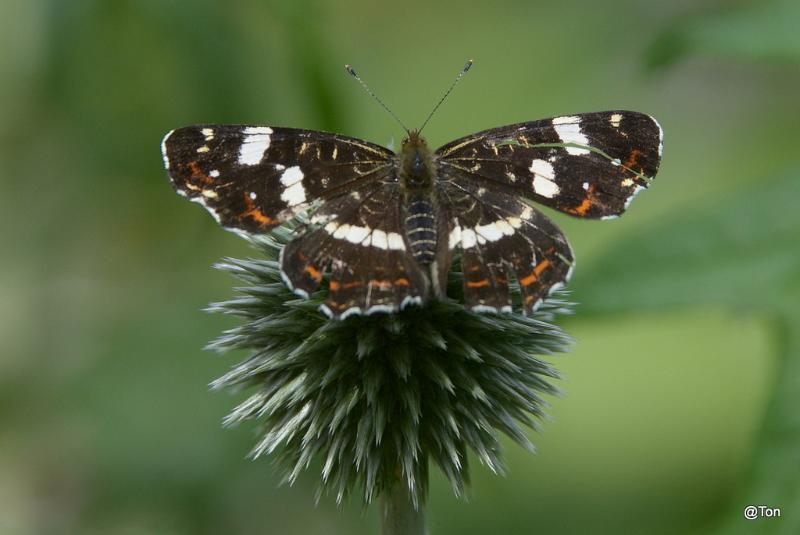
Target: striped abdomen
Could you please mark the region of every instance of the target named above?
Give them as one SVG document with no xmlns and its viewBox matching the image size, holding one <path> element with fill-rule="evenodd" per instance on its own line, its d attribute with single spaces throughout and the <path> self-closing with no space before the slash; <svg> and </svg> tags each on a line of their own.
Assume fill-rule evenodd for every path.
<svg viewBox="0 0 800 535">
<path fill-rule="evenodd" d="M 429 264 L 435 259 L 436 233 L 434 209 L 430 201 L 423 197 L 415 196 L 409 199 L 407 207 L 407 214 L 405 222 L 405 226 L 413 257 L 421 264 Z"/>
</svg>

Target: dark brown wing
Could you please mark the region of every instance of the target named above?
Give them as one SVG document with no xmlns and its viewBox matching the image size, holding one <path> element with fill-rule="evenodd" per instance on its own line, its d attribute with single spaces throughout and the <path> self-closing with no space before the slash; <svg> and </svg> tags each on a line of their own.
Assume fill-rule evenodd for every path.
<svg viewBox="0 0 800 535">
<path fill-rule="evenodd" d="M 461 250 L 465 305 L 475 311 L 504 312 L 512 310 L 509 289 L 509 277 L 514 275 L 519 283 L 525 311 L 532 311 L 553 291 L 563 286 L 570 276 L 574 262 L 572 251 L 563 234 L 547 217 L 517 197 L 501 191 L 490 190 L 477 186 L 470 178 L 462 176 L 459 171 L 453 171 L 440 183 L 438 194 L 448 225 L 446 244 L 450 254 Z"/>
<path fill-rule="evenodd" d="M 398 184 L 387 182 L 368 186 L 327 202 L 313 215 L 320 225 L 291 241 L 282 251 L 281 268 L 286 283 L 298 294 L 306 297 L 319 286 L 326 271 L 330 272 L 328 297 L 321 309 L 329 316 L 340 319 L 356 314 L 370 314 L 376 312 L 394 312 L 412 303 L 420 304 L 427 296 L 427 281 L 411 253 L 403 224 L 405 216 Z"/>
<path fill-rule="evenodd" d="M 525 197 L 574 216 L 590 218 L 613 218 L 624 212 L 635 195 L 647 186 L 658 170 L 662 147 L 662 134 L 660 126 L 651 116 L 629 111 L 609 111 L 558 117 L 506 126 L 483 131 L 451 142 L 436 150 L 441 174 L 458 171 L 461 175 L 486 187 Z"/>
<path fill-rule="evenodd" d="M 167 134 L 162 143 L 162 151 L 166 168 L 177 192 L 206 207 L 222 226 L 229 229 L 251 233 L 262 233 L 306 209 L 315 201 L 330 199 L 374 181 L 385 179 L 391 172 L 393 153 L 383 147 L 350 137 L 315 131 L 286 128 L 238 125 L 197 125 L 177 129 Z"/>
</svg>

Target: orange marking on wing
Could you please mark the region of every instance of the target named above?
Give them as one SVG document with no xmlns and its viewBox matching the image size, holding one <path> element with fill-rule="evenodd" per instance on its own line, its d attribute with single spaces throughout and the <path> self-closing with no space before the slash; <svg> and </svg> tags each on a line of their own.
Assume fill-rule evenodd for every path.
<svg viewBox="0 0 800 535">
<path fill-rule="evenodd" d="M 575 215 L 579 215 L 583 216 L 588 212 L 594 202 L 594 198 L 595 186 L 591 185 L 587 191 L 587 196 L 581 203 L 581 204 L 573 208 L 566 209 L 567 212 Z"/>
<path fill-rule="evenodd" d="M 382 290 L 386 290 L 391 288 L 394 284 L 390 281 L 386 280 L 370 280 L 369 285 L 377 287 Z"/>
<path fill-rule="evenodd" d="M 396 279 L 394 282 L 395 285 L 402 286 L 410 286 L 410 281 L 406 278 L 401 277 L 401 278 Z"/>
<path fill-rule="evenodd" d="M 466 281 L 466 286 L 469 288 L 475 288 L 489 286 L 490 284 L 489 280 L 485 278 L 478 281 Z"/>
<path fill-rule="evenodd" d="M 633 149 L 627 159 L 623 164 L 624 168 L 632 169 L 635 164 L 636 166 L 638 157 L 645 154 L 643 152 L 637 149 Z"/>
<path fill-rule="evenodd" d="M 519 283 L 523 286 L 528 286 L 532 284 L 538 280 L 542 272 L 547 269 L 551 266 L 551 262 L 549 260 L 545 259 L 536 265 L 531 273 L 527 276 L 519 280 Z"/>
<path fill-rule="evenodd" d="M 329 284 L 329 287 L 330 291 L 338 291 L 340 287 L 340 285 L 338 282 L 331 280 Z"/>
<path fill-rule="evenodd" d="M 346 289 L 357 287 L 362 285 L 362 281 L 352 281 L 350 282 L 344 283 L 343 282 L 342 287 Z"/>
<path fill-rule="evenodd" d="M 214 184 L 214 180 L 203 172 L 199 165 L 196 161 L 192 161 L 188 163 L 189 170 L 190 168 L 192 178 L 196 179 L 209 184 Z"/>
<path fill-rule="evenodd" d="M 546 270 L 547 269 L 551 266 L 551 262 L 547 259 L 545 259 L 535 266 L 534 271 L 537 277 L 541 275 L 542 271 Z"/>
<path fill-rule="evenodd" d="M 264 214 L 259 208 L 255 206 L 252 200 L 247 193 L 243 194 L 247 210 L 240 215 L 240 219 L 246 217 L 250 217 L 252 218 L 263 226 L 273 226 L 278 224 L 281 222 Z"/>
<path fill-rule="evenodd" d="M 320 282 L 322 278 L 322 273 L 311 265 L 307 265 L 304 269 L 304 273 L 308 273 L 316 282 Z"/>
</svg>

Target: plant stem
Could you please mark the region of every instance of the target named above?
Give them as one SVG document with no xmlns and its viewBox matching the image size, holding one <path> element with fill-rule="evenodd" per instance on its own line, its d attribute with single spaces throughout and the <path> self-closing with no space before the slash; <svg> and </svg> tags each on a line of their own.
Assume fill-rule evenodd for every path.
<svg viewBox="0 0 800 535">
<path fill-rule="evenodd" d="M 382 498 L 382 535 L 426 535 L 425 514 L 422 502 L 415 509 L 405 485 L 401 482 L 396 482 L 390 491 L 385 493 Z"/>
</svg>

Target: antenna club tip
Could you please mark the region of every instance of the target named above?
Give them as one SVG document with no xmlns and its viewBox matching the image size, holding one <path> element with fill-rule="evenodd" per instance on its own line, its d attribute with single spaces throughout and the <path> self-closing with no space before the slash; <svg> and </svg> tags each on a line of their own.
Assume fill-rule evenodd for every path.
<svg viewBox="0 0 800 535">
<path fill-rule="evenodd" d="M 472 66 L 474 62 L 472 58 L 468 59 L 464 67 L 464 72 L 468 71 Z"/>
<path fill-rule="evenodd" d="M 345 66 L 345 70 L 351 75 L 353 76 L 357 76 L 357 75 L 354 69 L 350 64 L 346 64 Z"/>
</svg>

